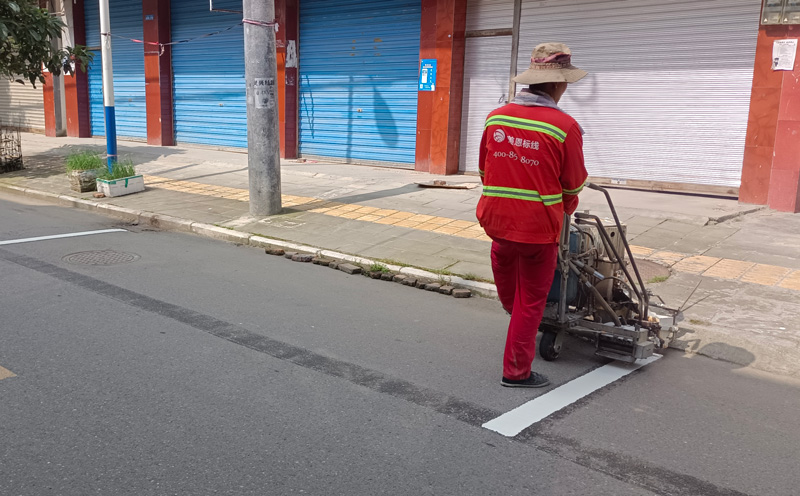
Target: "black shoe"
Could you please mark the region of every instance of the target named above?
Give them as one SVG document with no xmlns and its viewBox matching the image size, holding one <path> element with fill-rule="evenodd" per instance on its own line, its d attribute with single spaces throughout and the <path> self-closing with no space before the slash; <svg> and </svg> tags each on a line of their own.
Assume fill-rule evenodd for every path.
<svg viewBox="0 0 800 496">
<path fill-rule="evenodd" d="M 550 385 L 550 381 L 543 375 L 532 371 L 531 374 L 527 379 L 513 380 L 503 377 L 501 381 L 501 385 L 507 387 L 534 388 L 541 388 Z"/>
</svg>

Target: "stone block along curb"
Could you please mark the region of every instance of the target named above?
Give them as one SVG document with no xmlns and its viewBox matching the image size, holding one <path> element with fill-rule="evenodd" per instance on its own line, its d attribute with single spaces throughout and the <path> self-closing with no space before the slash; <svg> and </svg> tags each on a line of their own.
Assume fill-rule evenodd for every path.
<svg viewBox="0 0 800 496">
<path fill-rule="evenodd" d="M 370 266 L 378 262 L 369 259 L 329 250 L 320 250 L 319 248 L 237 231 L 208 224 L 194 222 L 188 219 L 172 218 L 168 220 L 183 230 L 187 225 L 192 233 L 218 240 L 264 248 L 279 248 L 297 252 L 316 253 L 321 257 L 364 266 Z M 0 184 L 0 188 L 13 193 L 34 197 L 81 208 L 93 209 L 98 212 L 119 217 L 123 215 L 132 219 L 135 214 L 150 218 L 158 214 L 145 213 L 96 201 L 90 201 L 13 185 Z M 449 284 L 467 288 L 485 297 L 497 298 L 496 287 L 492 284 L 466 280 L 455 275 L 442 278 Z M 388 264 L 382 264 L 390 271 L 406 275 L 429 280 L 437 280 L 439 275 L 425 270 Z M 169 216 L 159 216 L 161 220 Z M 336 266 L 335 262 L 330 266 Z"/>
<path fill-rule="evenodd" d="M 343 264 L 338 264 L 338 269 L 348 274 L 353 274 L 353 275 L 362 273 L 362 267 L 353 264 L 345 263 Z"/>
<path fill-rule="evenodd" d="M 471 291 L 467 289 L 454 289 L 452 292 L 452 296 L 455 298 L 469 298 L 471 295 Z"/>
<path fill-rule="evenodd" d="M 291 258 L 292 261 L 304 263 L 310 263 L 314 257 L 313 255 L 309 254 L 301 254 L 300 253 L 293 255 Z"/>
</svg>

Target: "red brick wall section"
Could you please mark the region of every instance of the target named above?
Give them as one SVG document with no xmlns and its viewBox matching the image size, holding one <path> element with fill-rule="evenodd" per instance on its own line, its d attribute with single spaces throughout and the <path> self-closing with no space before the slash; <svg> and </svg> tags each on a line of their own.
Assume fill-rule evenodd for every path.
<svg viewBox="0 0 800 496">
<path fill-rule="evenodd" d="M 796 213 L 800 212 L 800 56 L 796 62 L 794 71 L 775 71 L 771 69 L 773 44 L 775 40 L 800 37 L 800 26 L 761 26 L 759 31 L 750 108 L 740 191 L 740 202 L 762 204 L 777 210 Z"/>
<path fill-rule="evenodd" d="M 88 83 L 88 75 L 76 66 L 76 74 L 64 76 L 66 112 L 67 137 L 91 137 Z M 85 45 L 86 41 L 85 33 L 84 0 L 73 0 L 72 10 L 75 44 Z M 95 57 L 99 60 L 99 49 L 95 52 Z"/>
<path fill-rule="evenodd" d="M 420 59 L 437 59 L 437 69 L 436 90 L 432 92 L 426 91 L 418 93 L 417 119 L 417 135 L 415 169 L 434 174 L 453 174 L 458 173 L 461 109 L 463 84 L 464 40 L 466 17 L 466 2 L 455 0 L 422 0 L 422 13 L 420 47 Z"/>
<path fill-rule="evenodd" d="M 298 0 L 275 0 L 276 18 L 279 28 L 276 39 L 277 51 L 278 73 L 279 119 L 280 133 L 280 154 L 282 158 L 293 159 L 298 157 L 298 56 L 297 47 L 299 14 L 298 7 Z M 286 67 L 289 60 L 290 67 Z"/>
<path fill-rule="evenodd" d="M 170 39 L 170 0 L 143 0 L 142 7 L 144 45 L 143 43 L 147 122 L 147 141 L 149 145 L 166 146 L 174 146 L 171 57 L 171 50 L 169 46 L 154 45 L 150 43 L 168 43 Z"/>
</svg>

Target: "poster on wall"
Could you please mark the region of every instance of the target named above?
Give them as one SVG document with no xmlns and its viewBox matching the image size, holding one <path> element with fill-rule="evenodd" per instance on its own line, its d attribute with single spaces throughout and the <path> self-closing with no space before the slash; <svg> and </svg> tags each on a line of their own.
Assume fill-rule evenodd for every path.
<svg viewBox="0 0 800 496">
<path fill-rule="evenodd" d="M 786 39 L 784 40 L 775 40 L 773 46 L 773 55 L 772 70 L 777 71 L 790 71 L 794 70 L 797 49 L 798 43 L 798 39 Z"/>
<path fill-rule="evenodd" d="M 420 64 L 419 87 L 419 91 L 435 91 L 436 83 L 437 59 L 422 59 Z"/>
</svg>

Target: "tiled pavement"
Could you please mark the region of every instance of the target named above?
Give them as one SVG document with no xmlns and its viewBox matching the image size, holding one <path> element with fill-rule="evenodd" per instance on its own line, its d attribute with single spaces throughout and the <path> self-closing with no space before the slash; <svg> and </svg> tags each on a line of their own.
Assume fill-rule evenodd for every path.
<svg viewBox="0 0 800 496">
<path fill-rule="evenodd" d="M 383 225 L 388 225 L 487 242 L 491 241 L 477 222 L 468 221 L 354 204 L 322 200 L 318 198 L 289 195 L 283 195 L 283 204 L 286 209 L 298 212 L 309 212 L 338 218 Z M 637 257 L 658 262 L 681 272 L 769 286 L 775 286 L 800 291 L 800 271 L 778 266 L 717 257 L 690 254 L 632 245 L 631 250 Z M 249 201 L 248 190 L 154 176 L 145 176 L 146 184 L 154 188 L 245 202 Z M 676 234 L 692 232 L 693 226 L 669 220 L 665 220 L 655 226 L 665 230 L 673 230 Z M 478 266 L 487 260 L 471 260 L 472 264 Z M 431 267 L 437 270 L 450 269 L 455 263 L 446 267 Z M 643 240 L 643 233 L 632 238 Z M 483 269 L 484 276 L 490 274 Z"/>
</svg>

